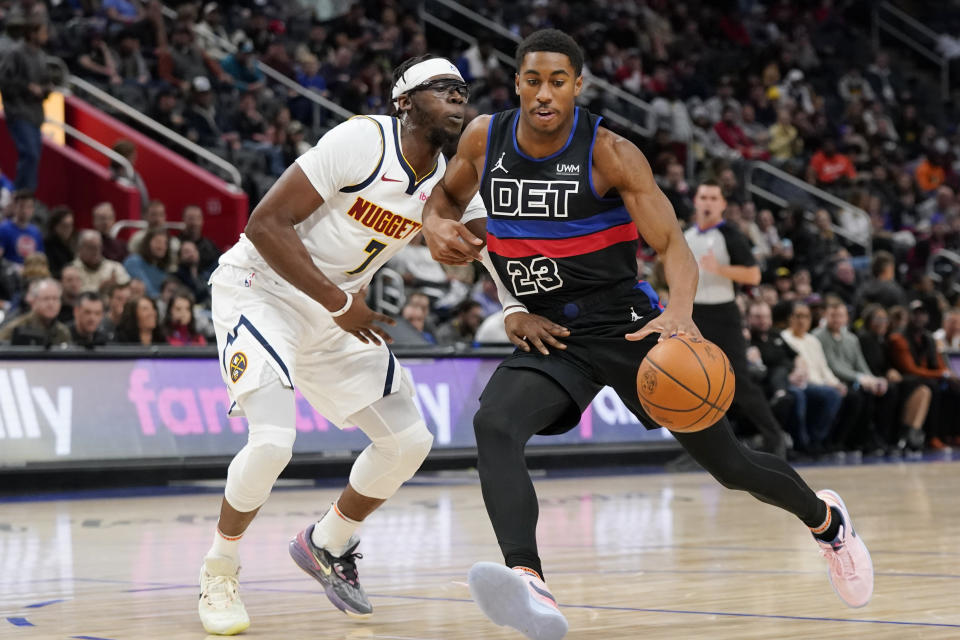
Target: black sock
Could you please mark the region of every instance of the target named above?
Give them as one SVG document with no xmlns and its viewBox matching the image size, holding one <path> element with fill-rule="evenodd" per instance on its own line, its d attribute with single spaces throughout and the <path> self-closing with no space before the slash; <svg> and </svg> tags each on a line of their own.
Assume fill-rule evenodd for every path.
<svg viewBox="0 0 960 640">
<path fill-rule="evenodd" d="M 814 533 L 814 537 L 821 541 L 832 542 L 838 535 L 840 526 L 843 522 L 841 513 L 838 508 L 832 506 L 829 507 L 831 515 L 830 522 L 826 530 L 818 534 Z"/>
</svg>

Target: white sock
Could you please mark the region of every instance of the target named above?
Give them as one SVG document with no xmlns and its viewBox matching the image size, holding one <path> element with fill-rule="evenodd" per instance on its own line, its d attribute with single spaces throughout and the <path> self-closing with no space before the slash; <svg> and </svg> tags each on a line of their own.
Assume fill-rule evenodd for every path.
<svg viewBox="0 0 960 640">
<path fill-rule="evenodd" d="M 239 543 L 243 534 L 236 536 L 227 536 L 216 528 L 213 544 L 205 557 L 205 565 L 210 575 L 230 575 L 236 572 L 240 565 L 239 550 Z"/>
<path fill-rule="evenodd" d="M 343 515 L 338 508 L 335 501 L 328 511 L 314 527 L 311 538 L 314 545 L 325 549 L 333 555 L 339 557 L 346 551 L 349 540 L 361 523 L 353 520 Z"/>
</svg>

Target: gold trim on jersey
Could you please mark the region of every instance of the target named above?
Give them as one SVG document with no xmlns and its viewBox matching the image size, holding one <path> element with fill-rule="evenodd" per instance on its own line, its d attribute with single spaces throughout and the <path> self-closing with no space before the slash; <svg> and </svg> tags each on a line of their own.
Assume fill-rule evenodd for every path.
<svg viewBox="0 0 960 640">
<path fill-rule="evenodd" d="M 437 172 L 439 165 L 439 157 L 435 162 L 433 168 L 426 174 L 422 177 L 418 178 L 412 167 L 405 157 L 401 147 L 398 120 L 392 117 L 394 139 L 397 156 L 402 168 L 407 176 L 409 181 L 408 187 L 405 192 L 409 195 L 413 195 L 420 186 Z"/>
</svg>

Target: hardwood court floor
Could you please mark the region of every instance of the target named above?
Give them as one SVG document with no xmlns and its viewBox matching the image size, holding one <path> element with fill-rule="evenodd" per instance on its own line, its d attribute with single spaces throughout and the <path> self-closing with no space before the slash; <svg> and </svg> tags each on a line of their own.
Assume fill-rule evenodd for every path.
<svg viewBox="0 0 960 640">
<path fill-rule="evenodd" d="M 705 473 L 538 479 L 541 502 L 540 532 L 547 579 L 570 621 L 569 639 L 960 638 L 960 497 L 960 462 L 805 469 L 803 473 L 815 487 L 832 487 L 842 494 L 873 554 L 877 574 L 874 600 L 862 610 L 849 610 L 834 596 L 811 536 L 791 516 L 718 486 Z M 15 640 L 78 638 L 120 640 L 205 638 L 196 615 L 198 567 L 210 541 L 219 495 L 199 494 L 11 503 L 0 504 L 0 638 Z M 490 624 L 470 600 L 464 576 L 474 560 L 500 560 L 477 485 L 465 475 L 444 480 L 425 478 L 406 488 L 369 520 L 363 532 L 361 576 L 377 611 L 369 622 L 353 622 L 332 608 L 313 581 L 301 573 L 287 555 L 287 540 L 325 508 L 334 490 L 277 490 L 244 540 L 241 590 L 253 623 L 242 637 L 270 639 L 421 640 L 520 639 L 520 634 Z"/>
</svg>

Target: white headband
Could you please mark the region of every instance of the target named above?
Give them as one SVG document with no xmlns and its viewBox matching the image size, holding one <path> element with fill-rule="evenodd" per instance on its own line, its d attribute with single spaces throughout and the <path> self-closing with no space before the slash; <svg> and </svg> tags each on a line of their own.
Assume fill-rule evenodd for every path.
<svg viewBox="0 0 960 640">
<path fill-rule="evenodd" d="M 399 108 L 397 98 L 401 95 L 416 87 L 434 76 L 452 74 L 463 80 L 459 70 L 448 60 L 444 58 L 432 58 L 416 64 L 408 69 L 399 79 L 392 89 L 392 97 L 395 108 Z"/>
</svg>

